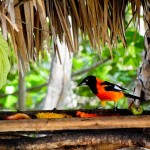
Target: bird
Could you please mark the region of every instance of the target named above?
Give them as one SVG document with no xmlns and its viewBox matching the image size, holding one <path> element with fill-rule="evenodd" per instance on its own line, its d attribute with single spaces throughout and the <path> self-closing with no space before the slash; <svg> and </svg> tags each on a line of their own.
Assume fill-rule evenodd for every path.
<svg viewBox="0 0 150 150">
<path fill-rule="evenodd" d="M 134 100 L 137 99 L 141 101 L 143 101 L 143 98 L 130 94 L 127 92 L 126 91 L 128 90 L 116 84 L 106 81 L 104 81 L 100 79 L 95 76 L 91 75 L 90 75 L 86 77 L 77 85 L 79 86 L 83 85 L 87 85 L 94 94 L 98 97 L 101 102 L 101 105 L 104 106 L 107 101 L 114 101 L 114 105 L 115 111 L 117 107 L 116 104 L 121 98 L 126 97 L 134 99 Z"/>
</svg>

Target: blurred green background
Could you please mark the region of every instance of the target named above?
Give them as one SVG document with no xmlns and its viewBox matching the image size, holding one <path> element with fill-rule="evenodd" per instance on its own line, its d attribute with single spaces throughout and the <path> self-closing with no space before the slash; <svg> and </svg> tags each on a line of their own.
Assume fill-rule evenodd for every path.
<svg viewBox="0 0 150 150">
<path fill-rule="evenodd" d="M 72 81 L 74 86 L 72 86 L 74 96 L 72 101 L 76 104 L 71 107 L 74 108 L 96 108 L 101 105 L 97 99 L 88 88 L 84 86 L 77 88 L 76 86 L 85 76 L 90 75 L 94 75 L 104 80 L 110 81 L 117 84 L 122 85 L 130 91 L 132 91 L 134 86 L 134 81 L 137 75 L 137 70 L 141 62 L 141 53 L 143 49 L 143 36 L 140 35 L 139 32 L 136 32 L 134 27 L 132 26 L 126 30 L 127 47 L 125 49 L 120 41 L 117 46 L 113 52 L 113 58 L 111 58 L 110 51 L 106 46 L 101 49 L 105 49 L 105 54 L 103 51 L 99 54 L 93 51 L 90 45 L 88 38 L 80 41 L 79 53 L 74 54 L 73 60 L 72 73 Z M 26 108 L 29 109 L 33 109 L 37 108 L 46 95 L 47 89 L 47 84 L 49 79 L 51 58 L 49 55 L 45 54 L 44 60 L 40 60 L 36 63 L 32 63 L 31 66 L 30 71 L 27 72 L 25 78 L 27 91 Z M 10 56 L 11 66 L 11 70 L 8 76 L 7 84 L 0 90 L 0 110 L 13 110 L 17 108 L 17 103 L 18 99 L 17 95 L 18 89 L 18 75 L 17 66 L 13 51 L 12 50 Z M 127 107 L 126 99 L 119 102 L 118 107 Z M 100 65 L 93 67 L 91 67 L 98 63 Z M 108 103 L 108 106 L 114 105 L 112 103 Z"/>
</svg>

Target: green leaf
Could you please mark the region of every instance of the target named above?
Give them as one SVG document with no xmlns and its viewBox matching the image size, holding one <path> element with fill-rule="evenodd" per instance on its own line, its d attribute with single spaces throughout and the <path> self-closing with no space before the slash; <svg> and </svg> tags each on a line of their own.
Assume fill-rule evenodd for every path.
<svg viewBox="0 0 150 150">
<path fill-rule="evenodd" d="M 4 105 L 5 105 L 5 108 L 10 108 L 8 109 L 13 108 L 14 108 L 15 104 L 16 105 L 18 98 L 12 95 L 8 95 L 10 96 L 7 96 L 6 101 Z"/>
<path fill-rule="evenodd" d="M 10 63 L 8 57 L 8 52 L 9 48 L 8 44 L 1 34 L 0 35 L 0 88 L 4 85 L 6 84 L 8 72 L 10 71 Z"/>
</svg>

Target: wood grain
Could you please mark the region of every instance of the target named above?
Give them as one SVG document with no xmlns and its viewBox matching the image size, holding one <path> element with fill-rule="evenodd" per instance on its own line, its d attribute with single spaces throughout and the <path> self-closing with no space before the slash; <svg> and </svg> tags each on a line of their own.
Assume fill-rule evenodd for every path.
<svg viewBox="0 0 150 150">
<path fill-rule="evenodd" d="M 87 129 L 107 129 L 126 128 L 150 128 L 150 116 L 146 115 L 144 116 L 116 116 L 106 117 L 86 118 L 73 118 L 53 119 L 37 119 L 17 120 L 1 120 L 0 123 L 0 132 L 6 132 L 25 131 L 32 131 L 36 132 L 45 131 L 66 130 L 70 130 Z"/>
</svg>

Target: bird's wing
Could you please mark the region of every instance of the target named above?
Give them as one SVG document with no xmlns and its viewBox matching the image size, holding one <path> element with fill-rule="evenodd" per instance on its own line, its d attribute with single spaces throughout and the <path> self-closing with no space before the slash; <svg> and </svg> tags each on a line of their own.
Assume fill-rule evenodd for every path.
<svg viewBox="0 0 150 150">
<path fill-rule="evenodd" d="M 126 92 L 128 90 L 118 85 L 111 83 L 107 81 L 105 81 L 99 84 L 102 86 L 104 85 L 105 90 L 108 91 L 122 92 L 123 92 L 125 96 L 133 99 L 138 99 L 142 101 L 143 101 L 146 99 L 133 95 Z"/>
<path fill-rule="evenodd" d="M 100 85 L 104 85 L 105 86 L 105 90 L 108 91 L 114 91 L 118 92 L 119 91 L 123 91 L 128 90 L 118 85 L 111 83 L 107 81 L 103 81 L 105 82 L 100 83 Z"/>
</svg>

